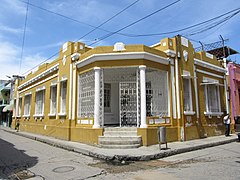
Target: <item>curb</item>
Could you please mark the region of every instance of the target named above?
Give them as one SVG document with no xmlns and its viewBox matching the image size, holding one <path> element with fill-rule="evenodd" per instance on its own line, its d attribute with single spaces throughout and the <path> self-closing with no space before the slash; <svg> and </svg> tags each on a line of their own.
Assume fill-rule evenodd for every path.
<svg viewBox="0 0 240 180">
<path fill-rule="evenodd" d="M 106 161 L 122 162 L 123 161 L 146 161 L 158 159 L 179 154 L 203 149 L 221 145 L 226 144 L 233 142 L 235 142 L 239 139 L 237 138 L 227 140 L 209 143 L 198 145 L 197 145 L 190 147 L 176 149 L 163 152 L 161 152 L 149 155 L 139 155 L 135 156 L 123 155 L 117 155 L 109 156 L 102 154 L 92 152 L 85 149 L 79 148 L 74 147 L 70 145 L 66 145 L 62 143 L 57 143 L 50 140 L 32 135 L 24 134 L 5 129 L 3 129 L 4 131 L 17 135 L 30 139 L 44 143 L 45 143 L 54 147 L 56 147 L 81 154 L 92 157 L 100 159 Z"/>
</svg>

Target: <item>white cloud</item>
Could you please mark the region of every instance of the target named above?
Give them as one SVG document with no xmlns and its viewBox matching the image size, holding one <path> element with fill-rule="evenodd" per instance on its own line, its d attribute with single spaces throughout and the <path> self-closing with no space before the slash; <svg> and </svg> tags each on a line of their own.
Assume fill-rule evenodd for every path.
<svg viewBox="0 0 240 180">
<path fill-rule="evenodd" d="M 20 64 L 20 62 L 21 48 L 16 46 L 15 45 L 8 42 L 1 42 L 0 45 L 0 69 L 1 67 L 0 79 L 7 79 L 6 76 L 7 75 L 11 76 L 17 74 L 19 74 Z M 24 56 L 22 60 L 21 67 L 20 75 L 25 72 L 27 71 L 41 62 L 47 58 L 45 57 L 40 54 L 35 54 L 33 55 L 28 55 Z"/>
<path fill-rule="evenodd" d="M 2 24 L 0 22 L 0 32 L 4 33 L 4 32 L 16 34 L 22 34 L 23 33 L 23 29 L 19 28 L 10 27 Z"/>
</svg>

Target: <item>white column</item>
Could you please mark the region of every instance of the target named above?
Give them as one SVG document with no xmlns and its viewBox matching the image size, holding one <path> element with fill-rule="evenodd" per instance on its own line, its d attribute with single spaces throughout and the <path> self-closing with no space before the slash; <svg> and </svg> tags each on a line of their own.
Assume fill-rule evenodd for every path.
<svg viewBox="0 0 240 180">
<path fill-rule="evenodd" d="M 99 67 L 95 67 L 94 69 L 95 73 L 95 94 L 94 109 L 94 123 L 93 128 L 100 128 L 100 69 Z"/>
<path fill-rule="evenodd" d="M 139 65 L 140 73 L 140 85 L 141 101 L 141 123 L 140 128 L 147 128 L 146 119 L 146 75 L 145 73 L 146 67 L 145 65 L 141 65 L 140 67 Z"/>
</svg>

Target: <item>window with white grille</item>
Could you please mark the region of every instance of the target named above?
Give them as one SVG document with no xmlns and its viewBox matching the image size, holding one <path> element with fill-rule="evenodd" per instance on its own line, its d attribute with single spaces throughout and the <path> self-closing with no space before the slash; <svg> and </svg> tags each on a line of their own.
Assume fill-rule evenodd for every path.
<svg viewBox="0 0 240 180">
<path fill-rule="evenodd" d="M 155 69 L 147 68 L 146 73 L 146 104 L 147 116 L 166 117 L 170 116 L 169 115 L 169 93 L 168 88 L 169 90 L 168 83 L 168 72 Z"/>
<path fill-rule="evenodd" d="M 62 81 L 61 84 L 61 91 L 60 98 L 61 102 L 60 100 L 61 103 L 60 108 L 60 112 L 61 114 L 65 114 L 66 112 L 66 102 L 67 88 L 67 81 Z"/>
<path fill-rule="evenodd" d="M 57 102 L 56 104 L 57 100 L 57 85 L 53 85 L 55 86 L 51 86 L 50 92 L 51 90 L 50 95 L 50 114 L 54 115 L 55 113 L 56 115 L 56 110 Z"/>
<path fill-rule="evenodd" d="M 18 116 L 21 116 L 22 110 L 22 98 L 19 98 L 18 109 Z"/>
<path fill-rule="evenodd" d="M 43 90 L 39 90 L 41 91 L 37 91 L 36 94 L 36 102 L 35 111 L 35 115 L 43 115 L 44 113 L 44 101 L 45 97 L 44 99 L 45 91 Z"/>
<path fill-rule="evenodd" d="M 26 94 L 24 101 L 24 116 L 30 116 L 31 102 L 31 94 L 27 95 Z"/>
<path fill-rule="evenodd" d="M 78 117 L 87 117 L 91 118 L 94 117 L 94 102 L 95 88 L 94 79 L 95 79 L 93 70 L 90 71 L 79 75 L 78 80 Z"/>
<path fill-rule="evenodd" d="M 219 86 L 217 85 L 211 84 L 207 84 L 209 85 L 205 85 L 205 98 L 206 108 L 206 112 L 220 112 L 221 110 L 220 105 L 220 101 Z"/>
<path fill-rule="evenodd" d="M 193 110 L 192 103 L 192 98 L 191 83 L 191 79 L 187 78 L 183 78 L 184 94 L 184 111 L 188 111 L 189 112 Z"/>
</svg>

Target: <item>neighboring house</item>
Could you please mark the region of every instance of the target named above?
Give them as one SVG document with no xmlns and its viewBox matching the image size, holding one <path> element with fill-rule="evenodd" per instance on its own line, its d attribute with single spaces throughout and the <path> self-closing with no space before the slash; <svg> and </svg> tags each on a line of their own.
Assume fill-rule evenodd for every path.
<svg viewBox="0 0 240 180">
<path fill-rule="evenodd" d="M 204 52 L 195 52 L 190 41 L 180 36 L 172 38 L 164 38 L 161 42 L 150 47 L 143 45 L 126 45 L 117 42 L 114 46 L 105 46 L 90 48 L 79 42 L 68 42 L 64 44 L 57 59 L 50 63 L 39 66 L 37 71 L 31 73 L 22 81 L 17 80 L 15 85 L 15 106 L 13 128 L 16 120 L 20 119 L 20 130 L 47 135 L 63 139 L 91 144 L 103 144 L 110 139 L 104 138 L 110 136 L 109 127 L 114 127 L 126 136 L 129 126 L 136 130 L 136 136 L 142 145 L 158 144 L 157 131 L 159 126 L 167 126 L 167 141 L 182 141 L 224 134 L 224 127 L 222 120 L 224 113 L 229 111 L 225 70 L 214 55 Z"/>
<path fill-rule="evenodd" d="M 232 63 L 234 62 L 229 62 L 228 65 L 229 77 L 231 93 L 230 92 L 231 102 L 231 110 L 232 110 L 231 114 L 232 120 L 238 118 L 240 118 L 240 65 L 236 64 Z"/>
<path fill-rule="evenodd" d="M 6 127 L 6 126 L 10 126 L 11 124 L 11 117 L 8 115 L 10 112 L 4 109 L 7 109 L 4 107 L 9 106 L 10 102 L 10 94 L 11 84 L 6 80 L 0 80 L 0 124 Z"/>
</svg>

